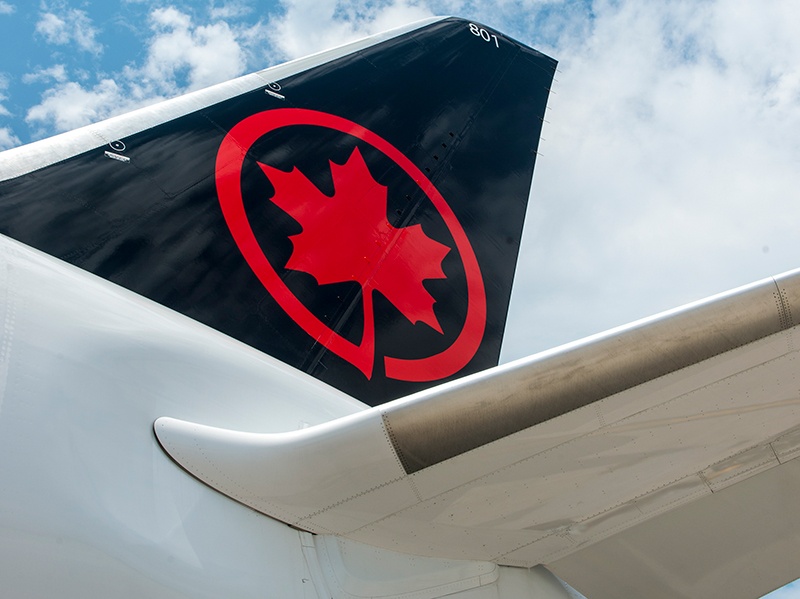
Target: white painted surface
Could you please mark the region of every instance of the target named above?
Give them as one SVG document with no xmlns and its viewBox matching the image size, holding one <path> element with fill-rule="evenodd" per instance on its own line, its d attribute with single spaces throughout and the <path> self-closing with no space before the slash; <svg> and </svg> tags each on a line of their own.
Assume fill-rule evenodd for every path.
<svg viewBox="0 0 800 599">
<path fill-rule="evenodd" d="M 118 597 L 263 597 L 267 589 L 282 588 L 275 596 L 305 597 L 303 578 L 308 579 L 296 531 L 213 492 L 178 468 L 159 448 L 152 433 L 152 421 L 166 410 L 201 420 L 219 420 L 241 429 L 256 425 L 261 430 L 290 430 L 361 410 L 361 405 L 336 391 L 222 335 L 100 279 L 9 240 L 0 237 L 0 320 L 3 332 L 0 393 L 0 573 L 5 596 Z"/>
<path fill-rule="evenodd" d="M 158 420 L 155 431 L 166 450 L 189 471 L 208 484 L 254 508 L 310 532 L 331 533 L 390 550 L 447 559 L 483 560 L 523 567 L 546 564 L 625 529 L 788 461 L 800 452 L 799 329 L 795 326 L 636 386 L 409 475 L 394 460 L 393 442 L 383 424 L 393 413 L 395 401 L 318 427 L 282 435 L 252 435 L 165 418 Z M 438 395 L 456 392 L 473 405 L 473 385 L 481 390 L 484 403 L 502 411 L 513 389 L 534 401 L 538 388 L 516 385 L 517 378 L 549 380 L 547 368 L 594 354 L 593 344 L 605 342 L 603 336 L 559 350 L 564 358 L 552 361 L 531 358 L 522 365 L 501 367 L 397 401 L 404 409 L 436 400 Z M 700 309 L 705 316 L 716 302 L 757 301 L 757 309 L 745 309 L 763 319 L 762 305 L 775 310 L 774 283 L 767 281 L 647 322 L 667 322 Z M 780 277 L 787 303 L 774 314 L 775 323 L 787 309 L 798 312 L 800 273 Z M 458 418 L 458 412 L 440 413 L 443 440 Z M 637 336 L 648 324 L 639 323 L 621 331 L 612 346 L 621 348 L 627 331 Z M 283 464 L 295 464 L 301 473 L 286 469 Z"/>
<path fill-rule="evenodd" d="M 515 597 L 531 588 L 550 589 L 541 597 L 569 597 L 568 591 L 545 569 L 515 572 L 492 564 L 404 556 L 342 540 L 307 535 L 233 501 L 188 475 L 161 450 L 153 434 L 153 421 L 164 412 L 192 420 L 223 423 L 230 428 L 262 432 L 299 430 L 340 418 L 359 418 L 365 406 L 336 390 L 234 340 L 115 285 L 0 236 L 0 480 L 0 576 L 3 597 L 120 597 L 178 598 L 231 597 L 305 598 L 377 596 L 400 599 L 448 596 L 476 599 Z M 301 464 L 286 461 L 283 472 L 302 474 Z M 324 456 L 308 454 L 308 460 L 324 462 Z"/>
</svg>

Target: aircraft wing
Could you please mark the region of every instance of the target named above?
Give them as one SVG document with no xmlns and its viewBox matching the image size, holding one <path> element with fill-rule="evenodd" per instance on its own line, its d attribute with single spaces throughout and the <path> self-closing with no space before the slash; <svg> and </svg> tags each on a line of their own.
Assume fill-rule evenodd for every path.
<svg viewBox="0 0 800 599">
<path fill-rule="evenodd" d="M 800 538 L 799 478 L 800 426 L 798 366 L 800 299 L 800 271 L 794 271 L 577 342 L 305 430 L 281 434 L 230 431 L 168 418 L 156 420 L 155 431 L 163 447 L 182 467 L 211 486 L 258 511 L 313 533 L 330 533 L 384 548 L 418 555 L 479 560 L 524 567 L 544 564 L 589 597 L 750 597 L 770 591 L 796 577 L 795 559 Z"/>
</svg>

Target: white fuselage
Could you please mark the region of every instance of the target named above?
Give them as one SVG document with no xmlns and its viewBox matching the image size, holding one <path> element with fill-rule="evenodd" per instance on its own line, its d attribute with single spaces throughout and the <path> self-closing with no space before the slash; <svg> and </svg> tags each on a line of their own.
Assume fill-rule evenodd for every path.
<svg viewBox="0 0 800 599">
<path fill-rule="evenodd" d="M 281 432 L 311 426 L 365 409 L 364 405 L 312 378 L 192 320 L 115 285 L 5 237 L 0 237 L 0 325 L 3 331 L 0 358 L 0 572 L 4 597 L 238 597 L 305 597 L 402 596 L 430 597 L 463 592 L 470 597 L 524 596 L 537 589 L 540 597 L 569 596 L 545 569 L 511 569 L 484 562 L 463 562 L 403 556 L 331 537 L 309 535 L 256 512 L 211 489 L 182 470 L 160 449 L 153 432 L 154 419 L 165 415 L 244 431 Z"/>
</svg>

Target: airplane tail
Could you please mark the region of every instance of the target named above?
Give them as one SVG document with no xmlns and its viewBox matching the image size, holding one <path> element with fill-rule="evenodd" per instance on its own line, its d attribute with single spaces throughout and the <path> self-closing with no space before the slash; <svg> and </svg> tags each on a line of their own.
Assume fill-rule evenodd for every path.
<svg viewBox="0 0 800 599">
<path fill-rule="evenodd" d="M 105 278 L 223 332 L 312 375 L 373 406 L 497 364 L 543 116 L 556 61 L 482 26 L 454 18 L 436 19 L 264 71 L 54 138 L 9 151 L 0 157 L 0 232 Z"/>
</svg>

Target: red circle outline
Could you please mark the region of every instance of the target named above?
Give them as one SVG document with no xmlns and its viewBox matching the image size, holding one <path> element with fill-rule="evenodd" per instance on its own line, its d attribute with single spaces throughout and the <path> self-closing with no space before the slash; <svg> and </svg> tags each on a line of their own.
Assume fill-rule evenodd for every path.
<svg viewBox="0 0 800 599">
<path fill-rule="evenodd" d="M 446 350 L 425 358 L 407 359 L 384 356 L 386 377 L 415 382 L 428 382 L 445 378 L 461 370 L 474 356 L 482 341 L 486 323 L 486 299 L 483 278 L 473 249 L 464 230 L 448 204 L 426 176 L 409 159 L 390 143 L 371 131 L 349 120 L 326 113 L 307 109 L 286 108 L 266 111 L 247 117 L 235 125 L 223 139 L 217 154 L 215 173 L 218 197 L 225 220 L 245 260 L 261 282 L 287 314 L 308 334 L 328 349 L 358 368 L 370 378 L 374 356 L 373 343 L 356 345 L 333 331 L 304 306 L 286 285 L 269 262 L 255 237 L 245 212 L 241 189 L 241 174 L 246 154 L 256 141 L 273 130 L 287 126 L 308 125 L 328 128 L 357 138 L 377 149 L 400 167 L 421 188 L 443 219 L 454 240 L 466 273 L 468 307 L 464 324 L 457 338 Z"/>
</svg>

